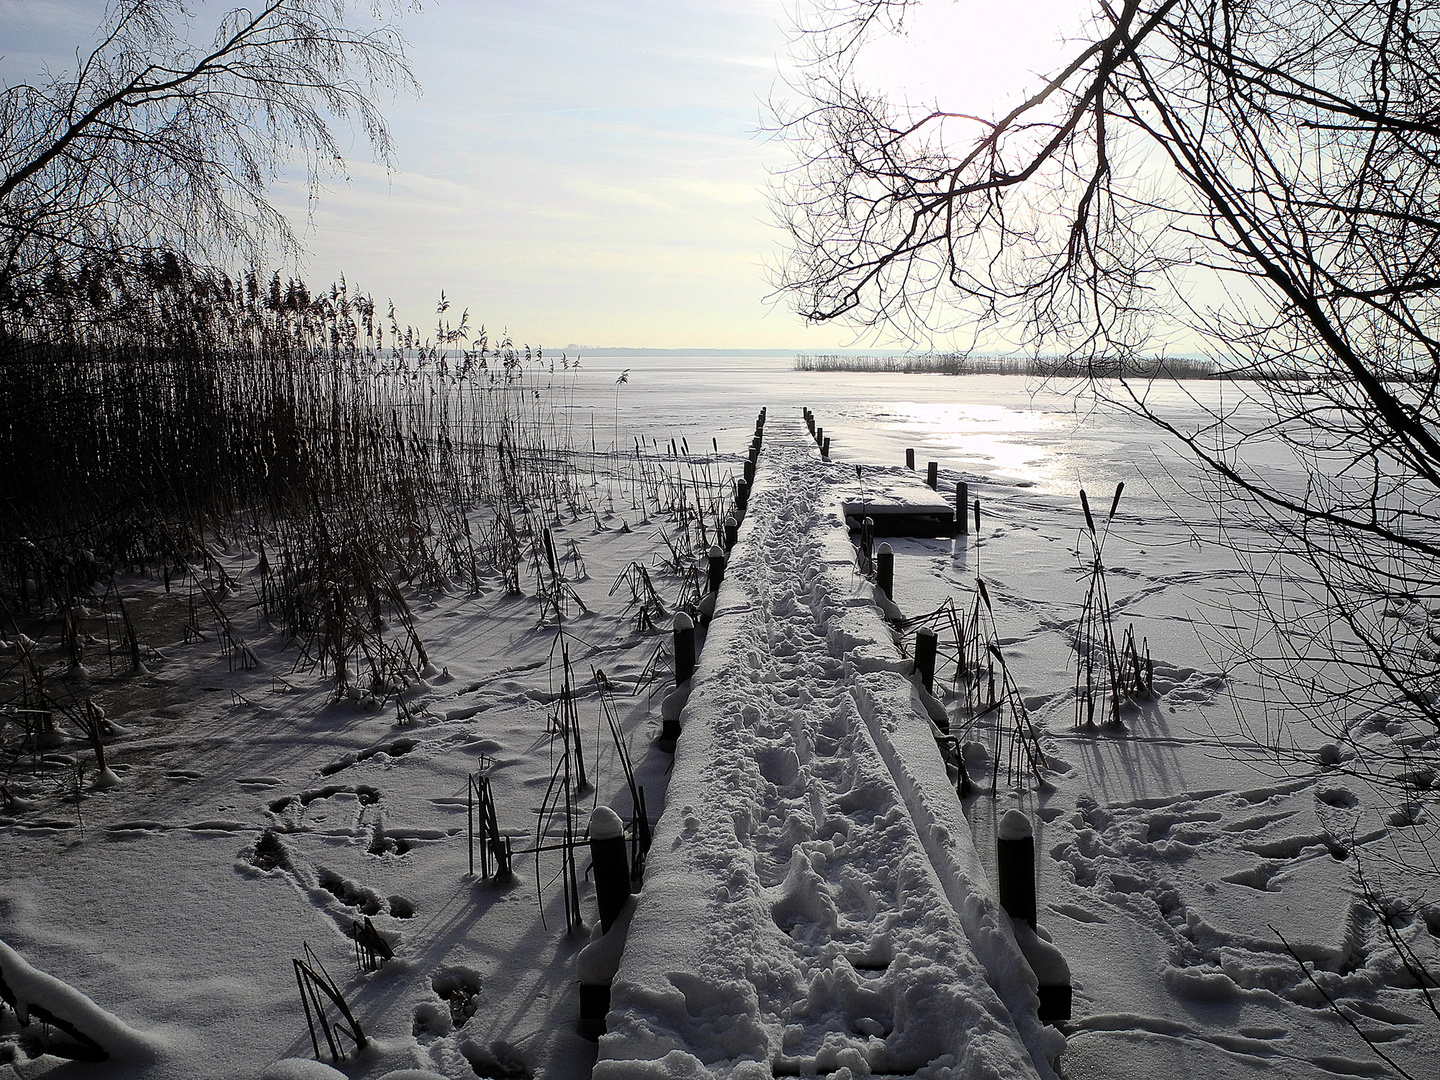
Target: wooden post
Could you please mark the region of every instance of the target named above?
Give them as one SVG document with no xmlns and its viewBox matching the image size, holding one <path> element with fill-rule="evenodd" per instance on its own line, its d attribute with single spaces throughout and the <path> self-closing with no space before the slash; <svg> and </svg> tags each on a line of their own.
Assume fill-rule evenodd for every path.
<svg viewBox="0 0 1440 1080">
<path fill-rule="evenodd" d="M 828 461 L 829 457 L 830 443 L 831 441 L 829 437 L 825 437 L 821 445 L 821 458 Z"/>
<path fill-rule="evenodd" d="M 915 452 L 913 448 L 907 448 L 906 453 L 906 462 L 907 468 L 913 471 L 915 468 Z"/>
<path fill-rule="evenodd" d="M 682 611 L 675 614 L 673 622 L 673 639 L 676 687 L 683 686 L 693 675 L 696 661 L 695 630 L 693 621 L 689 615 Z M 678 707 L 671 716 L 668 709 L 663 710 L 661 728 L 657 742 L 662 750 L 673 753 L 681 733 Z"/>
<path fill-rule="evenodd" d="M 631 894 L 631 877 L 622 821 L 612 808 L 602 805 L 593 810 L 589 824 L 589 841 L 593 864 L 596 895 L 602 931 L 608 932 Z"/>
<path fill-rule="evenodd" d="M 933 693 L 933 682 L 938 640 L 934 631 L 926 626 L 917 630 L 915 650 L 915 665 L 923 686 L 927 692 Z"/>
<path fill-rule="evenodd" d="M 727 553 L 735 546 L 738 536 L 738 523 L 735 517 L 732 515 L 726 517 L 723 523 L 724 546 Z"/>
<path fill-rule="evenodd" d="M 736 488 L 735 505 L 737 517 L 742 520 L 747 509 L 751 481 L 743 480 L 736 484 Z"/>
<path fill-rule="evenodd" d="M 677 687 L 692 678 L 696 661 L 695 650 L 695 630 L 693 621 L 689 615 L 682 611 L 675 614 L 673 622 L 673 640 L 675 655 L 675 680 Z"/>
<path fill-rule="evenodd" d="M 968 534 L 969 528 L 968 484 L 964 482 L 957 482 L 955 492 L 955 513 L 959 534 Z"/>
<path fill-rule="evenodd" d="M 743 472 L 744 482 L 747 487 L 753 483 L 756 470 L 756 460 L 752 458 L 746 461 L 743 468 Z"/>
<path fill-rule="evenodd" d="M 824 436 L 824 427 L 817 427 L 814 434 L 817 444 L 822 443 Z"/>
<path fill-rule="evenodd" d="M 708 558 L 708 591 L 716 594 L 723 581 L 726 567 L 726 556 L 724 550 L 718 546 L 713 546 L 709 549 Z"/>
<path fill-rule="evenodd" d="M 893 581 L 894 559 L 893 551 L 889 543 L 882 543 L 876 552 L 875 561 L 877 584 L 888 600 L 893 600 Z"/>
<path fill-rule="evenodd" d="M 579 1017 L 578 1032 L 580 1036 L 594 1043 L 605 1033 L 605 1021 L 609 1011 L 611 996 L 611 986 L 607 984 L 588 984 L 582 981 L 579 985 Z"/>
<path fill-rule="evenodd" d="M 1000 903 L 1014 923 L 1016 941 L 1037 980 L 1038 1018 L 1042 1023 L 1056 1025 L 1071 1020 L 1073 995 L 1070 968 L 1063 955 L 1046 933 L 1037 927 L 1036 867 L 1033 828 L 1029 818 L 1017 809 L 1011 809 L 1002 818 L 997 831 L 997 860 Z"/>
<path fill-rule="evenodd" d="M 938 463 L 930 460 L 927 464 L 927 484 L 933 490 L 938 490 Z"/>
<path fill-rule="evenodd" d="M 1033 828 L 1028 817 L 1018 809 L 1012 809 L 1004 815 L 997 831 L 997 862 L 999 897 L 1002 908 L 1015 919 L 1023 921 L 1034 929 L 1037 921 L 1037 909 Z"/>
</svg>

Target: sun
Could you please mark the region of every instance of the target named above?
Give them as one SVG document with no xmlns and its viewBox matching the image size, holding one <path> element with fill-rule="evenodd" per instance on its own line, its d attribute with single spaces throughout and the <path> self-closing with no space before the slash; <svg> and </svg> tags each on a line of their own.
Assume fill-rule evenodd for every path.
<svg viewBox="0 0 1440 1080">
<path fill-rule="evenodd" d="M 1070 0 L 1015 0 L 1003 4 L 985 0 L 966 0 L 956 3 L 923 3 L 907 10 L 900 34 L 879 35 L 866 47 L 857 71 L 861 79 L 896 102 L 918 107 L 934 105 L 978 115 L 993 114 L 1013 104 L 1071 59 L 1081 32 L 1094 10 L 1089 4 Z"/>
</svg>

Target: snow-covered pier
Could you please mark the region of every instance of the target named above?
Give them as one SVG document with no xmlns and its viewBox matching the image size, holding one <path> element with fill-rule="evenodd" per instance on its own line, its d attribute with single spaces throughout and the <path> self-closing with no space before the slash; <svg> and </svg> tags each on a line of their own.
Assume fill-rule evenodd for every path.
<svg viewBox="0 0 1440 1080">
<path fill-rule="evenodd" d="M 802 423 L 771 418 L 750 499 L 684 713 L 669 792 L 612 996 L 595 1075 L 603 1080 L 640 1077 L 903 1076 L 989 1078 L 1051 1077 L 1062 1038 L 1037 1020 L 1036 982 L 986 879 L 912 675 L 875 603 L 872 585 L 857 573 L 841 504 L 855 476 L 823 460 Z"/>
</svg>

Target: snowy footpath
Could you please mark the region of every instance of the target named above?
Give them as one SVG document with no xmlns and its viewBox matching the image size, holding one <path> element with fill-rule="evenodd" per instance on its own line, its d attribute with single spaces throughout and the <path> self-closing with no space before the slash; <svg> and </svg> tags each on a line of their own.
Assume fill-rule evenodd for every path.
<svg viewBox="0 0 1440 1080">
<path fill-rule="evenodd" d="M 769 423 L 753 491 L 684 710 L 669 792 L 612 996 L 596 1078 L 822 1075 L 993 1078 L 1050 1077 L 1064 1038 L 1038 1021 L 1036 981 L 1018 948 L 1011 919 L 998 907 L 938 748 L 925 700 L 877 607 L 872 585 L 858 574 L 837 497 L 849 468 L 822 462 L 801 424 L 777 418 Z"/>
</svg>

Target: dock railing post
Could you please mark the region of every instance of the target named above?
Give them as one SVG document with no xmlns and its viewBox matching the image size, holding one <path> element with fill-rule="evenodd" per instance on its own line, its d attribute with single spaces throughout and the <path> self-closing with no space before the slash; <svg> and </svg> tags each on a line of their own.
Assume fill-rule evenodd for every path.
<svg viewBox="0 0 1440 1080">
<path fill-rule="evenodd" d="M 596 896 L 602 931 L 608 932 L 632 892 L 631 877 L 622 821 L 612 808 L 601 805 L 592 812 L 589 825 L 589 842 L 593 864 Z"/>
<path fill-rule="evenodd" d="M 726 564 L 726 558 L 725 551 L 717 545 L 710 548 L 708 554 L 708 580 L 709 592 L 717 594 L 725 576 Z"/>
<path fill-rule="evenodd" d="M 1033 830 L 1030 820 L 1023 812 L 1013 808 L 1005 814 L 997 831 L 997 871 L 1000 903 L 1007 913 L 1034 928 L 1037 920 L 1036 878 Z"/>
<path fill-rule="evenodd" d="M 915 647 L 915 665 L 923 686 L 927 693 L 933 693 L 934 671 L 936 659 L 938 639 L 934 630 L 923 626 L 917 631 Z"/>
<path fill-rule="evenodd" d="M 893 600 L 894 558 L 893 550 L 888 543 L 881 543 L 875 554 L 875 564 L 877 584 L 888 600 Z"/>
</svg>

